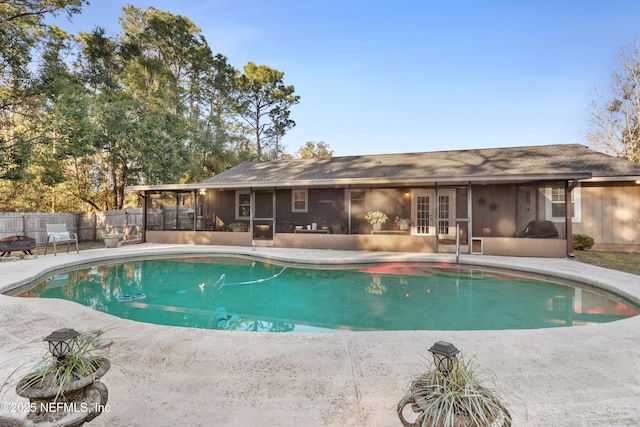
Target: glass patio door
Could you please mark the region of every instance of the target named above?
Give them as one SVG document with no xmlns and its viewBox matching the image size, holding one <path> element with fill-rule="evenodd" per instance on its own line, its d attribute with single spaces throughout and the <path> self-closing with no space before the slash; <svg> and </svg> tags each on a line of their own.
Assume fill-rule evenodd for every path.
<svg viewBox="0 0 640 427">
<path fill-rule="evenodd" d="M 412 209 L 416 224 L 416 234 L 421 235 L 435 235 L 435 230 L 433 214 L 434 202 L 434 192 L 431 190 L 415 190 L 412 199 Z"/>
<path fill-rule="evenodd" d="M 415 219 L 416 223 L 416 234 L 434 236 L 437 230 L 438 238 L 445 239 L 455 238 L 455 226 L 448 220 L 455 217 L 455 190 L 440 190 L 438 193 L 438 202 L 436 207 L 435 190 L 414 190 L 412 201 L 412 215 Z M 437 222 L 435 217 L 436 208 L 438 209 Z"/>
</svg>

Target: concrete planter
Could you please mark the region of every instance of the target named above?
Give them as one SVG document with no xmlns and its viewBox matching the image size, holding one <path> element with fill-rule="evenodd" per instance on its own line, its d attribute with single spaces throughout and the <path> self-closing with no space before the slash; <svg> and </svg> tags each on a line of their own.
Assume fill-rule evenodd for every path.
<svg viewBox="0 0 640 427">
<path fill-rule="evenodd" d="M 26 418 L 32 425 L 76 427 L 92 420 L 99 415 L 106 406 L 108 398 L 108 389 L 99 379 L 110 369 L 110 361 L 102 356 L 100 360 L 100 366 L 92 375 L 70 382 L 61 394 L 59 388 L 39 388 L 28 385 L 28 375 L 17 384 L 16 391 L 18 395 L 29 399 L 31 409 Z"/>
<path fill-rule="evenodd" d="M 109 238 L 105 237 L 104 239 L 104 243 L 106 248 L 114 248 L 119 246 L 120 240 L 119 238 Z"/>
</svg>

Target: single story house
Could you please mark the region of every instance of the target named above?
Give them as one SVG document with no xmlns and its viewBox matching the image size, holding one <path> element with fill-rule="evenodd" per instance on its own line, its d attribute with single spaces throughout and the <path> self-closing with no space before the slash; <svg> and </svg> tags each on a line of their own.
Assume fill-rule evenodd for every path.
<svg viewBox="0 0 640 427">
<path fill-rule="evenodd" d="M 459 252 L 496 255 L 564 257 L 572 255 L 572 235 L 580 233 L 594 237 L 597 248 L 640 249 L 640 165 L 595 151 L 578 144 L 554 145 L 337 157 L 326 159 L 305 159 L 247 162 L 197 184 L 140 185 L 129 187 L 143 199 L 143 227 L 146 241 L 152 242 L 282 247 L 434 252 Z M 378 230 L 364 216 L 371 211 L 380 211 L 389 218 Z M 396 226 L 395 217 L 411 219 L 410 228 Z"/>
</svg>

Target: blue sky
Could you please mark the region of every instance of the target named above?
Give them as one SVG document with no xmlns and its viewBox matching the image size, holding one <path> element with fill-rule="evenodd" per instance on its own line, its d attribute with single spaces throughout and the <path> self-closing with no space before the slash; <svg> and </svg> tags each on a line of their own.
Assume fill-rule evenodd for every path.
<svg viewBox="0 0 640 427">
<path fill-rule="evenodd" d="M 327 142 L 337 155 L 351 155 L 566 143 L 584 143 L 588 125 L 587 108 L 597 89 L 607 91 L 620 49 L 639 35 L 640 1 L 583 1 L 369 0 L 179 0 L 136 1 L 94 0 L 70 23 L 61 18 L 56 23 L 70 32 L 89 31 L 96 26 L 104 27 L 111 36 L 120 31 L 121 6 L 132 4 L 143 9 L 150 6 L 188 17 L 201 29 L 214 53 L 223 53 L 238 70 L 250 60 L 285 72 L 285 83 L 294 85 L 302 101 L 291 110 L 297 125 L 282 140 L 291 154 L 307 141 Z"/>
</svg>

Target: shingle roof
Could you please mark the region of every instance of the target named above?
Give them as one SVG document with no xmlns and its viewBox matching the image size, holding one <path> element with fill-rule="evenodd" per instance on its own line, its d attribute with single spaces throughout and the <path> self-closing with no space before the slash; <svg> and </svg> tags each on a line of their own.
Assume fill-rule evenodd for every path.
<svg viewBox="0 0 640 427">
<path fill-rule="evenodd" d="M 411 183 L 445 181 L 449 182 L 500 181 L 521 181 L 529 179 L 583 179 L 591 177 L 621 177 L 625 176 L 640 177 L 640 165 L 591 150 L 579 144 L 553 145 L 411 153 L 334 157 L 327 159 L 303 159 L 260 162 L 246 162 L 203 182 L 207 184 L 216 184 L 221 187 L 234 185 L 260 187 L 290 185 L 319 185 L 353 183 Z"/>
</svg>

